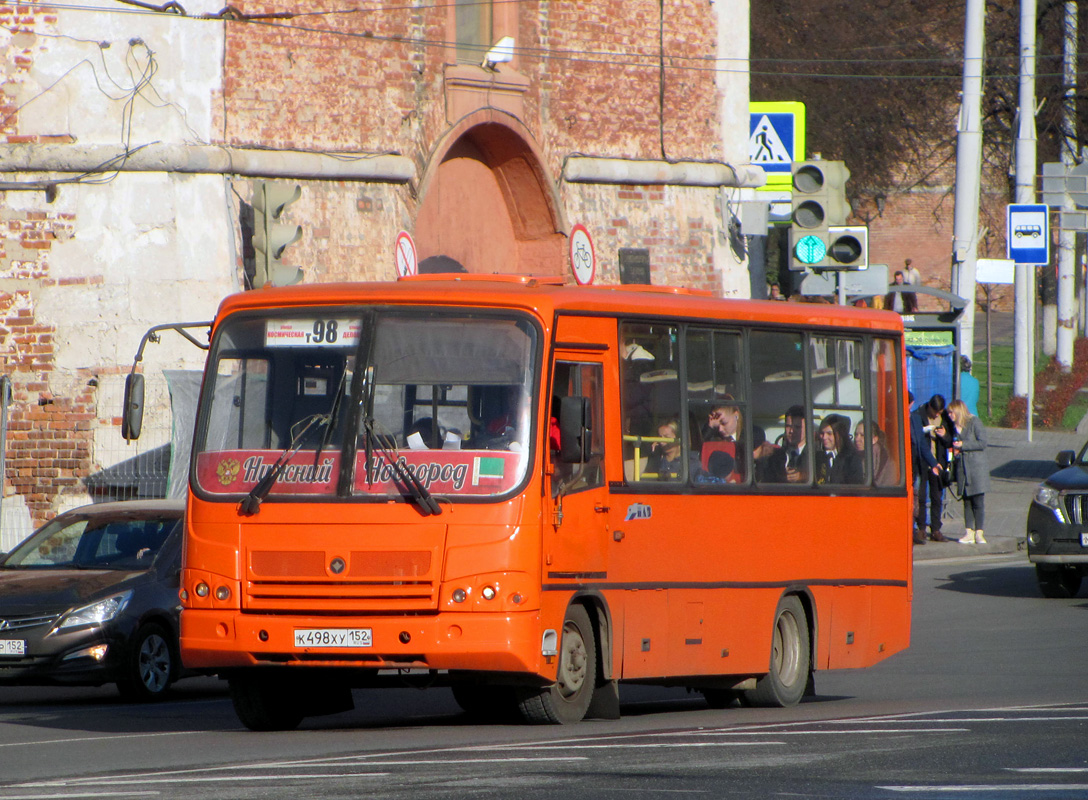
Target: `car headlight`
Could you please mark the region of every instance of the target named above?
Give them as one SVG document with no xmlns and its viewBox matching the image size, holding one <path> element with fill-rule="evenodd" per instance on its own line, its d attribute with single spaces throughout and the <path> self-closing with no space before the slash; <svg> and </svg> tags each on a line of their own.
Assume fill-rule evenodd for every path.
<svg viewBox="0 0 1088 800">
<path fill-rule="evenodd" d="M 1037 489 L 1033 500 L 1038 504 L 1050 509 L 1061 517 L 1060 493 L 1059 491 L 1045 484 L 1041 484 Z"/>
<path fill-rule="evenodd" d="M 57 626 L 57 631 L 75 627 L 101 625 L 113 619 L 124 609 L 131 597 L 132 589 L 82 607 L 70 611 L 62 617 Z"/>
</svg>

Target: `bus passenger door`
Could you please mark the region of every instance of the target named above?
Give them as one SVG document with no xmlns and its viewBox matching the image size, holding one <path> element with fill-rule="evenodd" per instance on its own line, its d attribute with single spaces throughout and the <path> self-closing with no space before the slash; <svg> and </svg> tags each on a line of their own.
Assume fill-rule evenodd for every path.
<svg viewBox="0 0 1088 800">
<path fill-rule="evenodd" d="M 549 451 L 550 519 L 545 519 L 544 542 L 545 575 L 549 583 L 567 580 L 579 582 L 600 581 L 606 579 L 609 528 L 608 497 L 605 480 L 603 418 L 604 367 L 602 360 L 585 352 L 564 353 L 560 351 L 556 355 L 553 367 Z M 589 421 L 589 458 L 583 463 L 566 463 L 560 460 L 555 439 L 558 434 L 558 408 L 563 397 L 582 397 L 588 399 Z"/>
</svg>

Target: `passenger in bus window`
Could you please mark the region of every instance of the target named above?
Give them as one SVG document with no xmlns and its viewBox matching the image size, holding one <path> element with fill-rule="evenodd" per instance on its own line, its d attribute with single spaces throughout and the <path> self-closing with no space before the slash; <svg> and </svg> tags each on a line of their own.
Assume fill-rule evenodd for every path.
<svg viewBox="0 0 1088 800">
<path fill-rule="evenodd" d="M 680 427 L 678 419 L 670 419 L 658 427 L 658 437 L 669 440 L 656 443 L 646 465 L 647 476 L 659 480 L 681 480 L 683 473 L 683 450 L 680 439 Z"/>
<path fill-rule="evenodd" d="M 716 443 L 727 442 L 733 444 L 727 451 L 734 460 L 734 468 L 728 480 L 733 483 L 744 481 L 745 471 L 745 455 L 740 436 L 743 426 L 742 412 L 731 396 L 727 395 L 722 401 L 711 406 L 706 422 L 702 428 L 702 445 L 701 464 L 704 469 L 708 469 L 710 456 L 713 451 L 724 449 Z"/>
<path fill-rule="evenodd" d="M 708 414 L 708 419 L 703 431 L 703 441 L 736 441 L 741 424 L 741 413 L 739 407 L 731 402 L 732 398 L 727 398 L 728 402 L 719 403 L 712 406 Z"/>
<path fill-rule="evenodd" d="M 818 436 L 819 447 L 815 459 L 816 484 L 861 484 L 864 479 L 863 465 L 856 450 L 849 441 L 849 421 L 845 416 L 833 413 L 826 415 L 819 427 Z"/>
<path fill-rule="evenodd" d="M 895 486 L 898 482 L 898 472 L 896 466 L 892 460 L 885 444 L 885 435 L 877 423 L 870 423 L 871 434 L 866 437 L 866 426 L 864 421 L 860 421 L 855 428 L 854 439 L 854 444 L 863 460 L 866 448 L 871 448 L 872 452 L 874 480 L 876 486 Z"/>
<path fill-rule="evenodd" d="M 764 429 L 759 426 L 753 426 L 752 430 L 753 438 L 753 456 L 754 478 L 757 483 L 783 483 L 787 481 L 786 464 L 787 460 L 785 449 L 767 441 Z"/>
<path fill-rule="evenodd" d="M 806 414 L 802 405 L 794 405 L 789 408 L 784 417 L 783 449 L 786 453 L 786 481 L 793 483 L 808 482 L 807 466 L 805 454 L 806 438 L 805 422 Z"/>
</svg>

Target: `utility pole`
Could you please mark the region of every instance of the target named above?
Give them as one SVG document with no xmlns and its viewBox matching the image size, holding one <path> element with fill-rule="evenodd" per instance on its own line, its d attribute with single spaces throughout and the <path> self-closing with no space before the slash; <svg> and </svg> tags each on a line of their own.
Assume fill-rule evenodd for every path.
<svg viewBox="0 0 1088 800">
<path fill-rule="evenodd" d="M 1035 201 L 1036 145 L 1035 112 L 1035 78 L 1036 0 L 1021 0 L 1020 39 L 1019 121 L 1015 163 L 1016 181 L 1016 203 L 1032 205 Z M 1015 275 L 1014 354 L 1013 396 L 1026 397 L 1027 407 L 1026 420 L 1028 441 L 1032 440 L 1033 418 L 1034 310 L 1034 265 L 1017 264 Z"/>
<path fill-rule="evenodd" d="M 1057 284 L 1057 316 L 1055 356 L 1062 371 L 1070 371 L 1072 367 L 1074 346 L 1076 309 L 1075 296 L 1075 274 L 1076 232 L 1063 227 L 1060 232 Z M 1077 146 L 1076 125 L 1076 105 L 1078 36 L 1078 13 L 1076 0 L 1066 0 L 1064 7 L 1063 32 L 1063 101 L 1061 162 L 1071 168 L 1075 163 Z M 1067 193 L 1065 207 L 1071 211 L 1074 207 Z"/>
<path fill-rule="evenodd" d="M 967 0 L 966 12 L 962 99 L 957 132 L 957 143 L 953 257 L 951 282 L 954 292 L 967 301 L 960 323 L 960 354 L 972 354 L 974 346 L 974 328 L 982 144 L 981 114 L 984 37 L 984 0 Z"/>
</svg>

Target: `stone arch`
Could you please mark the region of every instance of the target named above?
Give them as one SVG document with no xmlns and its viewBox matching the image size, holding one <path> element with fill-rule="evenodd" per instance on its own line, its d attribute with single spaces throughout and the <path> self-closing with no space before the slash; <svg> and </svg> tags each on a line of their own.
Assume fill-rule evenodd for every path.
<svg viewBox="0 0 1088 800">
<path fill-rule="evenodd" d="M 556 191 L 540 156 L 523 126 L 513 117 L 491 108 L 469 115 L 451 129 L 435 149 L 422 183 L 421 200 L 413 234 L 420 262 L 432 257 L 431 265 L 444 257 L 457 261 L 470 273 L 502 273 L 548 275 L 569 275 L 564 219 Z"/>
</svg>

